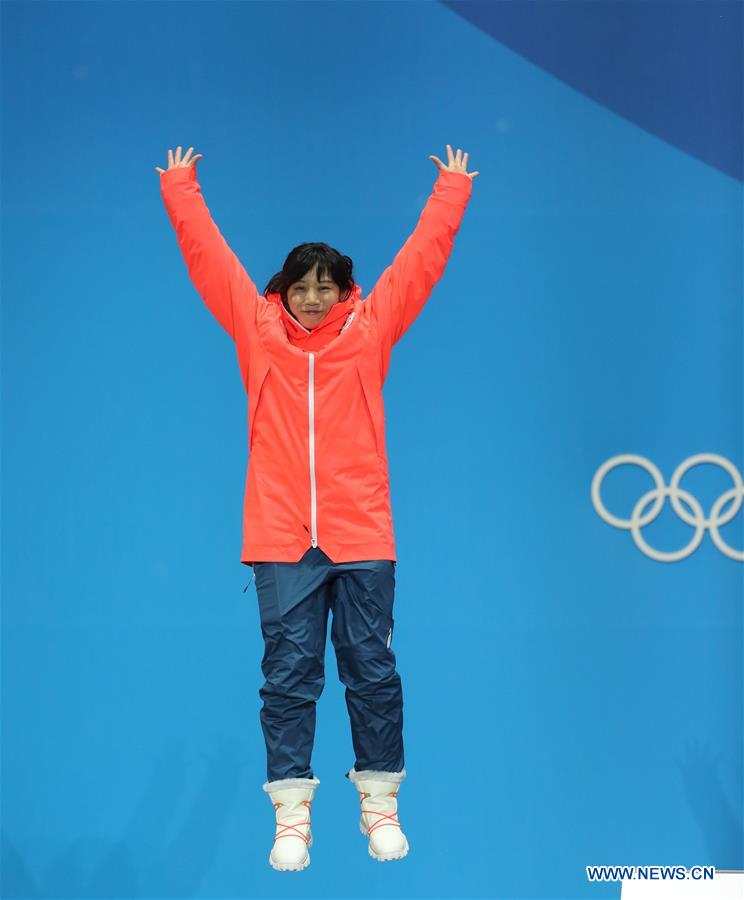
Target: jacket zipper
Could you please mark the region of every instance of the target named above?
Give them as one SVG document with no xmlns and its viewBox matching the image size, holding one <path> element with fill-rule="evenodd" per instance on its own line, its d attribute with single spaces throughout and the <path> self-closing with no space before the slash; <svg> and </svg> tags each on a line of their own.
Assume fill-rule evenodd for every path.
<svg viewBox="0 0 744 900">
<path fill-rule="evenodd" d="M 317 548 L 317 520 L 316 497 L 315 454 L 314 407 L 314 353 L 309 354 L 309 388 L 308 392 L 309 412 L 309 457 L 311 492 L 311 543 L 313 548 Z"/>
</svg>

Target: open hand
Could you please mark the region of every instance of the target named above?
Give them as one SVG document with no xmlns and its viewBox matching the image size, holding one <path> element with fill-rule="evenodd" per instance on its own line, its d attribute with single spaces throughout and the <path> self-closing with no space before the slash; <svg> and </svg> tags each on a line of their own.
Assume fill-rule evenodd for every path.
<svg viewBox="0 0 744 900">
<path fill-rule="evenodd" d="M 468 161 L 468 155 L 467 151 L 463 156 L 459 147 L 455 156 L 453 154 L 451 146 L 447 144 L 448 165 L 445 165 L 438 157 L 431 155 L 429 157 L 440 170 L 460 172 L 467 175 L 472 179 L 479 175 L 478 171 L 470 173 L 466 172 Z"/>
<path fill-rule="evenodd" d="M 178 146 L 176 151 L 175 158 L 171 149 L 168 150 L 168 170 L 181 167 L 194 166 L 197 161 L 204 155 L 202 154 L 197 154 L 192 157 L 191 154 L 194 148 L 190 146 L 185 155 L 181 157 L 182 146 Z M 156 166 L 156 171 L 162 175 L 165 170 Z"/>
</svg>

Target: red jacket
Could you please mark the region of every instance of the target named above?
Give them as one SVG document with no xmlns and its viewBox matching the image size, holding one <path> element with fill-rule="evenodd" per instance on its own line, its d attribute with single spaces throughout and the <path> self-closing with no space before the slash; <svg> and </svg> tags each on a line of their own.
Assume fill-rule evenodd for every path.
<svg viewBox="0 0 744 900">
<path fill-rule="evenodd" d="M 160 177 L 162 195 L 191 279 L 209 309 L 235 342 L 240 370 L 248 396 L 248 463 L 244 502 L 242 562 L 250 566 L 256 561 L 299 561 L 310 546 L 319 546 L 334 563 L 370 559 L 396 559 L 391 509 L 382 387 L 387 375 L 392 347 L 412 324 L 444 270 L 472 190 L 472 181 L 468 174 L 441 170 L 415 229 L 364 301 L 357 283 L 349 299 L 336 303 L 317 327 L 309 332 L 286 310 L 278 293 L 262 296 L 216 226 L 203 199 L 194 166 L 167 169 Z"/>
</svg>

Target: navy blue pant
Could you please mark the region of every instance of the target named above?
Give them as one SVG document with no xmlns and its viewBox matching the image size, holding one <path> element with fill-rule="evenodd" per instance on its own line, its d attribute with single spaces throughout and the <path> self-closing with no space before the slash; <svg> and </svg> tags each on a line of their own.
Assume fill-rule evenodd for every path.
<svg viewBox="0 0 744 900">
<path fill-rule="evenodd" d="M 310 548 L 299 562 L 254 562 L 254 568 L 265 649 L 261 666 L 266 680 L 258 693 L 263 701 L 260 718 L 267 751 L 267 781 L 296 777 L 314 777 L 311 766 L 316 720 L 316 705 L 325 684 L 324 663 L 328 616 L 332 612 L 331 639 L 335 649 L 339 679 L 344 684 L 357 771 L 368 770 L 398 772 L 404 769 L 402 689 L 391 644 L 394 625 L 393 608 L 396 563 L 390 560 L 369 560 L 334 564 L 320 548 Z"/>
</svg>

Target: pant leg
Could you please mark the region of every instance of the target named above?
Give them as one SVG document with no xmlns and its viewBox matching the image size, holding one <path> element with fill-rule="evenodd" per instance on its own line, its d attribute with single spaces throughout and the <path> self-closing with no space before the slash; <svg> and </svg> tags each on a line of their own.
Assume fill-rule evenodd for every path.
<svg viewBox="0 0 744 900">
<path fill-rule="evenodd" d="M 403 724 L 403 702 L 401 680 L 396 670 L 396 658 L 391 646 L 394 625 L 393 608 L 395 581 L 395 563 L 389 559 L 335 564 L 330 601 L 333 614 L 331 637 L 336 653 L 339 677 L 344 685 L 356 759 L 354 767 L 356 771 L 369 770 L 399 772 L 404 769 Z"/>
<path fill-rule="evenodd" d="M 311 766 L 316 722 L 316 703 L 324 687 L 324 657 L 329 607 L 328 558 L 318 549 L 311 548 L 298 563 L 256 562 L 254 566 L 262 632 L 265 646 L 261 667 L 266 680 L 258 693 L 263 701 L 260 718 L 267 751 L 267 778 L 268 782 L 293 777 L 314 777 Z"/>
</svg>

